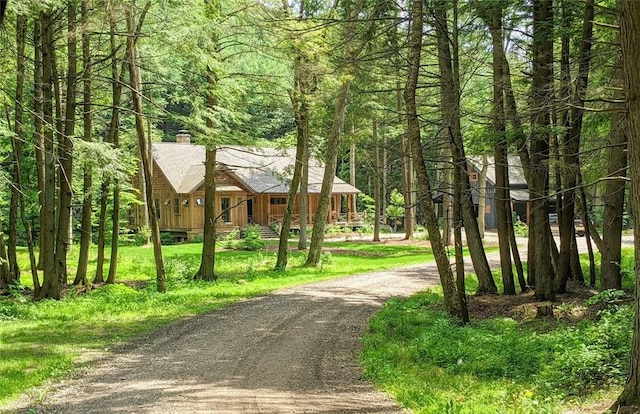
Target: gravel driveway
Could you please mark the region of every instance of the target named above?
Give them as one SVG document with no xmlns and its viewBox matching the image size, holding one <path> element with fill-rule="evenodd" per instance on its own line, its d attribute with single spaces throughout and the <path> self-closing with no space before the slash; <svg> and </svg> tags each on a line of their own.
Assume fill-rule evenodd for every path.
<svg viewBox="0 0 640 414">
<path fill-rule="evenodd" d="M 406 296 L 439 282 L 435 263 L 370 273 L 282 290 L 269 295 L 241 302 L 215 312 L 186 319 L 168 326 L 108 357 L 74 379 L 57 384 L 40 405 L 21 408 L 18 412 L 53 413 L 397 413 L 404 412 L 396 403 L 362 379 L 357 355 L 368 320 L 384 301 L 393 296 Z"/>
</svg>

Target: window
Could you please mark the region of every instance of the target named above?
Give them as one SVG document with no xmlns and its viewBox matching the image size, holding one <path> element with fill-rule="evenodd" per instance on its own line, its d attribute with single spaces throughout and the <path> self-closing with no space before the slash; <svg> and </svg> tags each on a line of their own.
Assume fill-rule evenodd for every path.
<svg viewBox="0 0 640 414">
<path fill-rule="evenodd" d="M 156 198 L 154 202 L 155 206 L 156 214 L 156 218 L 159 219 L 160 219 L 161 215 L 160 206 L 160 199 L 158 198 Z"/>
<path fill-rule="evenodd" d="M 472 182 L 477 182 L 479 179 L 479 174 L 476 172 L 471 172 L 469 175 L 469 181 Z"/>
<path fill-rule="evenodd" d="M 178 198 L 174 198 L 173 209 L 175 215 L 180 215 L 180 199 Z"/>
<path fill-rule="evenodd" d="M 200 197 L 197 197 L 195 200 L 196 205 L 199 206 L 203 206 L 204 204 L 204 198 Z"/>
<path fill-rule="evenodd" d="M 230 209 L 231 205 L 231 201 L 229 197 L 222 197 L 221 200 L 221 217 L 223 222 L 227 223 L 231 222 L 231 211 Z"/>
<path fill-rule="evenodd" d="M 186 207 L 188 207 L 190 203 L 189 204 L 189 200 L 188 198 L 184 198 L 182 201 L 182 205 Z"/>
<path fill-rule="evenodd" d="M 287 200 L 286 197 L 272 197 L 270 200 L 270 204 L 273 205 L 285 205 L 287 204 Z"/>
</svg>

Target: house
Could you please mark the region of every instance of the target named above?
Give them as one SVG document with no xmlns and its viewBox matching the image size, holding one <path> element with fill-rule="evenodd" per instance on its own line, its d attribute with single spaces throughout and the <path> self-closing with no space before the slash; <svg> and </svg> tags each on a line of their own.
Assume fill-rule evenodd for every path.
<svg viewBox="0 0 640 414">
<path fill-rule="evenodd" d="M 512 210 L 516 212 L 521 221 L 526 222 L 530 211 L 529 196 L 529 191 L 520 159 L 518 155 L 508 155 L 507 159 L 508 165 L 510 194 L 512 205 Z M 485 228 L 497 228 L 497 222 L 495 204 L 495 182 L 496 182 L 494 157 L 487 156 L 488 165 L 487 174 L 487 180 L 485 194 L 486 199 L 485 210 Z M 473 202 L 477 209 L 479 204 L 480 194 L 480 176 L 483 164 L 483 156 L 467 156 L 470 182 L 472 190 Z"/>
<path fill-rule="evenodd" d="M 290 179 L 295 159 L 295 149 L 258 148 L 247 146 L 219 146 L 217 150 L 216 183 L 216 210 L 218 214 L 217 231 L 222 233 L 254 224 L 260 226 L 272 226 L 280 224 L 285 213 Z M 153 160 L 152 181 L 155 205 L 161 231 L 173 233 L 177 239 L 190 239 L 195 235 L 202 235 L 204 220 L 204 196 L 205 146 L 191 144 L 189 134 L 178 134 L 176 142 L 153 143 L 151 151 Z M 356 211 L 349 211 L 359 190 L 334 176 L 330 207 L 327 222 L 345 224 L 357 221 Z M 308 211 L 308 224 L 312 225 L 319 201 L 324 167 L 316 158 L 309 160 Z M 144 224 L 145 206 L 136 206 L 132 209 L 129 222 L 134 229 Z M 295 230 L 299 225 L 298 196 L 291 225 Z M 136 180 L 138 188 L 142 188 L 139 174 Z"/>
</svg>

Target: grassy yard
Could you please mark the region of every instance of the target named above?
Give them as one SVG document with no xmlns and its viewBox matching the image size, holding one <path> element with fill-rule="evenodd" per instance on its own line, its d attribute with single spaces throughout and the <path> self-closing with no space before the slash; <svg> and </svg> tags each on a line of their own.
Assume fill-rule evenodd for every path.
<svg viewBox="0 0 640 414">
<path fill-rule="evenodd" d="M 188 244 L 163 247 L 167 277 L 167 294 L 158 294 L 155 290 L 155 272 L 152 249 L 148 247 L 121 247 L 119 251 L 118 284 L 103 286 L 86 293 L 67 291 L 64 300 L 34 302 L 16 290 L 12 297 L 0 297 L 0 406 L 47 380 L 65 376 L 81 365 L 83 361 L 104 353 L 137 335 L 154 330 L 161 325 L 192 315 L 207 312 L 236 301 L 293 285 L 352 274 L 425 262 L 432 259 L 427 247 L 409 244 L 376 244 L 361 242 L 326 242 L 321 269 L 301 267 L 306 257 L 300 252 L 291 252 L 288 270 L 280 273 L 272 271 L 276 257 L 275 246 L 271 243 L 266 250 L 251 252 L 230 250 L 218 252 L 216 266 L 219 281 L 210 283 L 191 280 L 198 267 L 202 244 Z M 71 280 L 75 274 L 76 247 L 69 258 L 69 273 Z M 30 284 L 29 272 L 23 271 L 22 282 L 26 287 Z M 22 269 L 27 267 L 27 251 L 21 251 Z M 95 271 L 95 251 L 92 251 L 90 275 Z"/>
<path fill-rule="evenodd" d="M 623 292 L 604 292 L 585 300 L 592 292 L 559 298 L 565 301 L 557 305 L 553 319 L 535 319 L 535 307 L 512 306 L 526 302 L 526 294 L 519 297 L 470 298 L 470 305 L 479 300 L 485 305 L 482 314 L 472 314 L 472 324 L 462 327 L 443 311 L 441 290 L 436 288 L 407 299 L 390 300 L 370 323 L 369 331 L 364 340 L 363 363 L 366 368 L 366 376 L 415 413 L 471 413 L 476 414 L 517 413 L 602 413 L 616 398 L 625 379 L 629 356 L 634 314 L 632 306 L 614 299 Z M 624 251 L 625 287 L 632 292 L 633 250 Z M 490 305 L 500 310 L 496 315 L 484 318 Z M 475 278 L 470 276 L 468 286 L 470 295 L 475 285 Z"/>
</svg>

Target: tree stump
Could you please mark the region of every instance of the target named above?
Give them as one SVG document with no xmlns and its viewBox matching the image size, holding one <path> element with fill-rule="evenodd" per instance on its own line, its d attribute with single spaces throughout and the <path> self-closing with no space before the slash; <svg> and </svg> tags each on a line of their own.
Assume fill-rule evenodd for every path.
<svg viewBox="0 0 640 414">
<path fill-rule="evenodd" d="M 551 302 L 544 302 L 537 304 L 536 308 L 537 310 L 536 318 L 553 317 L 553 306 Z"/>
</svg>

